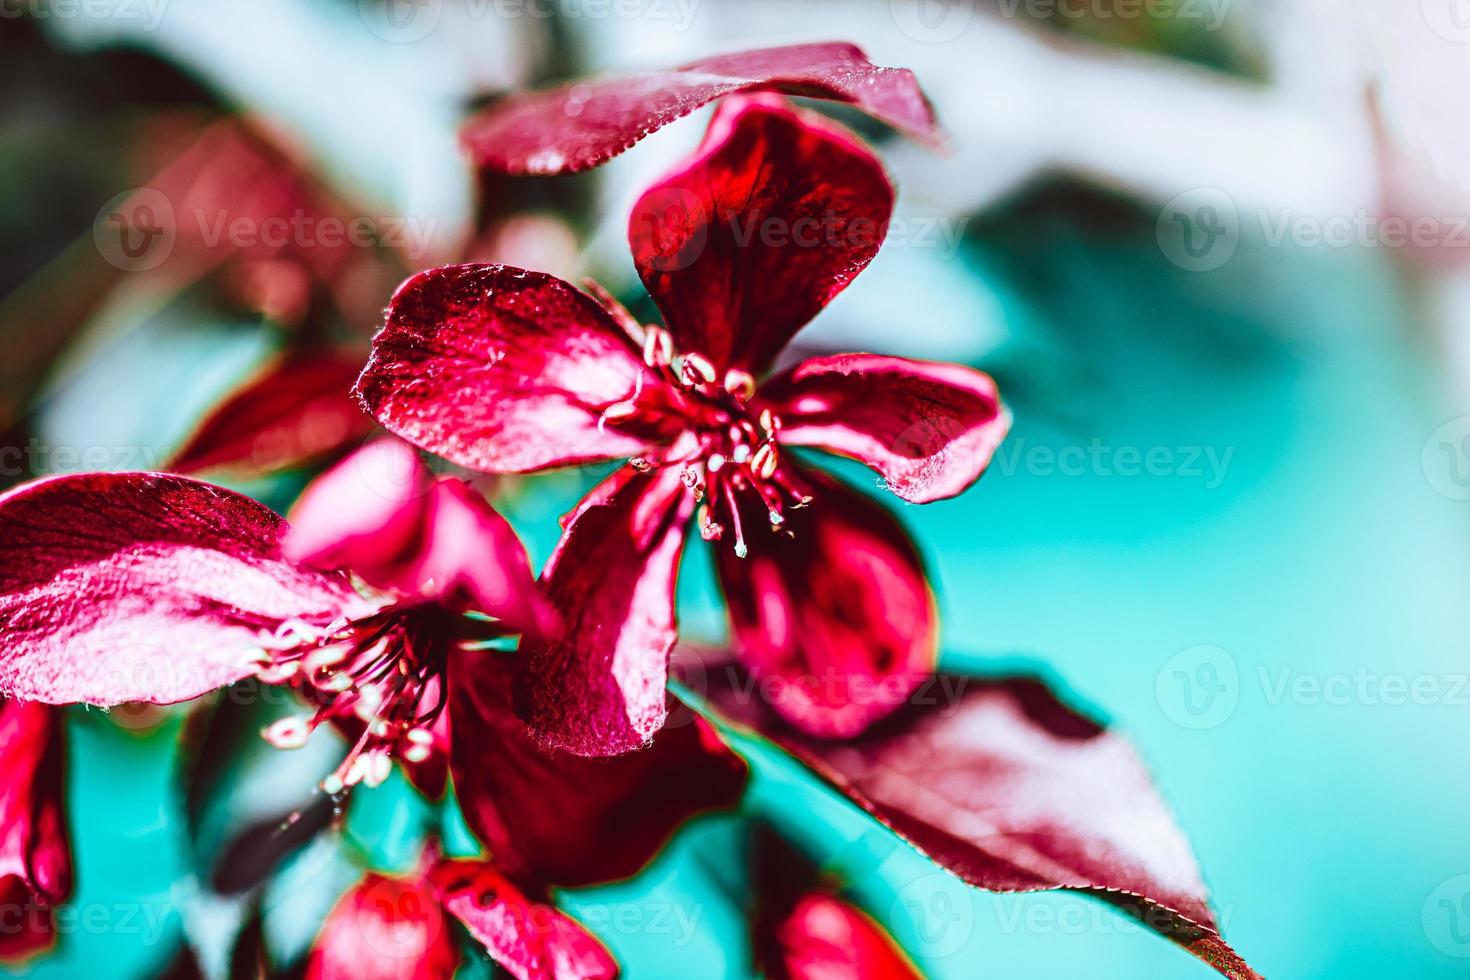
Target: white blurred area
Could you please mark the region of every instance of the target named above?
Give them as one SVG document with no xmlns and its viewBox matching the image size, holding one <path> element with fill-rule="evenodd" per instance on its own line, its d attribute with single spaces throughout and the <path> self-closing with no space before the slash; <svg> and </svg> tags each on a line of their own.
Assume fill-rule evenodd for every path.
<svg viewBox="0 0 1470 980">
<path fill-rule="evenodd" d="M 884 152 L 902 187 L 900 213 L 965 215 L 990 207 L 1041 175 L 1065 172 L 1156 206 L 1200 189 L 1220 189 L 1243 214 L 1271 221 L 1431 219 L 1442 245 L 1393 249 L 1423 294 L 1431 327 L 1457 356 L 1463 389 L 1470 393 L 1470 229 L 1456 232 L 1470 212 L 1470 3 L 1461 0 L 1198 0 L 1188 7 L 1192 30 L 1215 31 L 1261 66 L 1258 81 L 1047 29 L 1026 13 L 1055 11 L 1057 4 L 979 0 L 886 0 L 798 3 L 781 0 L 694 0 L 694 14 L 682 33 L 647 19 L 582 20 L 579 40 L 591 62 L 604 69 L 671 65 L 719 50 L 809 40 L 851 39 L 879 63 L 914 68 L 952 139 L 952 155 L 942 157 L 911 144 L 893 143 Z M 844 304 L 846 316 L 819 321 L 813 332 L 832 327 L 879 348 L 894 335 L 880 296 L 905 296 L 946 275 L 923 256 L 886 254 L 850 290 L 874 302 Z M 697 123 L 672 127 L 611 165 L 608 206 L 623 211 L 642 185 L 697 139 Z M 985 334 L 954 331 L 922 338 L 932 356 L 965 355 L 956 345 Z M 905 279 L 907 289 L 881 288 L 889 274 Z M 617 244 L 615 228 L 603 243 L 610 258 Z"/>
</svg>

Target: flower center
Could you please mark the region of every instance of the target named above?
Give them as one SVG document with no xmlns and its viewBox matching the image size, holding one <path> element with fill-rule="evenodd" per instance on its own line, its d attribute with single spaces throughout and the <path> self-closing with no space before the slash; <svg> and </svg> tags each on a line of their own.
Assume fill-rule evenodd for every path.
<svg viewBox="0 0 1470 980">
<path fill-rule="evenodd" d="M 698 522 L 704 540 L 721 540 L 729 533 L 737 556 L 748 554 L 741 511 L 748 506 L 763 512 L 772 530 L 784 530 L 786 509 L 804 507 L 812 499 L 791 467 L 784 466 L 779 446 L 780 418 L 756 399 L 756 380 L 749 372 L 733 368 L 720 377 L 712 361 L 698 352 L 675 354 L 669 332 L 657 326 L 644 326 L 643 331 L 643 362 L 670 385 L 654 387 L 661 392 L 674 391 L 673 399 L 645 393 L 642 377 L 632 396 L 606 408 L 599 425 L 674 420 L 675 424 L 659 428 L 677 433 L 663 453 L 632 458 L 631 465 L 641 471 L 670 466 L 681 466 L 683 483 L 700 503 Z"/>
<path fill-rule="evenodd" d="M 458 617 L 434 606 L 393 604 L 361 619 L 336 621 L 323 627 L 292 620 L 261 636 L 261 665 L 256 675 L 263 683 L 292 685 L 316 709 L 313 714 L 283 718 L 264 729 L 263 737 L 278 749 L 302 748 L 318 726 L 331 721 L 355 743 L 339 766 L 320 783 L 323 791 L 334 796 L 359 783 L 377 787 L 389 776 L 395 756 L 409 763 L 425 762 L 438 748 L 431 730 L 447 702 L 446 672 L 449 652 L 458 640 Z"/>
</svg>

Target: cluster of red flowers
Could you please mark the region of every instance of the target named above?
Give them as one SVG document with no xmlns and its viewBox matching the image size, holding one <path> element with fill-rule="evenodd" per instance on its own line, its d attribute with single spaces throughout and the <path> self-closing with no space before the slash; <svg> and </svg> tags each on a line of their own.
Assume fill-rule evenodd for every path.
<svg viewBox="0 0 1470 980">
<path fill-rule="evenodd" d="M 855 135 L 781 93 L 849 103 L 911 135 L 937 143 L 937 125 L 910 72 L 874 67 L 851 45 L 773 49 L 508 99 L 467 124 L 464 144 L 478 165 L 507 173 L 564 172 L 597 165 L 662 125 L 720 99 L 701 146 L 635 203 L 628 226 L 633 259 L 663 323 L 643 324 L 599 289 L 587 293 L 550 275 L 489 263 L 422 271 L 397 289 L 355 394 L 390 434 L 345 457 L 307 488 L 288 523 L 248 497 L 177 474 L 107 473 L 44 478 L 0 497 L 0 686 L 7 751 L 0 772 L 0 863 L 4 896 L 48 907 L 65 900 L 70 884 L 56 705 L 181 702 L 247 678 L 294 689 L 307 709 L 266 728 L 265 739 L 288 750 L 328 723 L 352 746 L 320 787 L 334 796 L 384 781 L 396 763 L 429 798 L 442 797 L 449 779 L 485 857 L 446 859 L 430 844 L 414 877 L 367 876 L 332 912 L 308 965 L 309 976 L 450 976 L 460 957 L 446 915 L 520 980 L 615 977 L 617 964 L 596 939 L 554 906 L 554 888 L 627 878 L 691 815 L 738 802 L 747 768 L 703 719 L 670 725 L 669 663 L 676 646 L 675 582 L 690 526 L 711 543 L 731 623 L 730 664 L 706 678 L 701 707 L 782 743 L 877 817 L 966 881 L 995 890 L 1073 888 L 1109 900 L 1235 977 L 1255 976 L 1218 936 L 1193 860 L 1129 748 L 1031 682 L 939 676 L 936 605 L 917 550 L 888 509 L 807 463 L 794 448 L 814 447 L 868 464 L 899 499 L 920 504 L 960 494 L 981 475 L 1010 424 L 991 378 L 970 368 L 860 353 L 781 363 L 786 343 L 876 256 L 894 204 L 894 190 L 876 154 Z M 915 973 L 878 926 L 840 898 L 811 886 L 788 896 L 768 930 L 772 975 L 890 977 Z M 568 465 L 627 459 L 575 507 L 539 580 L 512 529 L 464 479 L 432 476 L 414 446 L 481 474 L 522 474 Z M 49 944 L 45 917 L 21 935 L 0 936 L 0 954 L 20 954 Z M 954 680 L 948 712 L 926 712 L 915 692 Z M 410 906 L 414 928 L 394 932 L 392 959 L 363 933 L 390 932 Z M 513 654 L 483 641 L 518 634 Z"/>
</svg>

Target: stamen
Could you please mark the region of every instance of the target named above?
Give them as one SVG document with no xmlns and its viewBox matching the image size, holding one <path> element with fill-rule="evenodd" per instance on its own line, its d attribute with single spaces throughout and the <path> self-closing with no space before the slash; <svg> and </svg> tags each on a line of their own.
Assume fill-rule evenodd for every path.
<svg viewBox="0 0 1470 980">
<path fill-rule="evenodd" d="M 742 402 L 747 400 L 754 395 L 756 388 L 756 380 L 750 373 L 739 369 L 731 369 L 725 374 L 724 385 L 726 391 Z"/>
<path fill-rule="evenodd" d="M 669 365 L 673 359 L 673 345 L 671 333 L 661 327 L 650 325 L 645 328 L 643 351 L 644 362 L 650 367 L 657 368 Z"/>
<path fill-rule="evenodd" d="M 681 375 L 687 383 L 692 385 L 713 383 L 717 378 L 715 366 L 705 357 L 695 352 L 683 355 L 681 367 Z"/>
<path fill-rule="evenodd" d="M 723 487 L 730 512 L 730 518 L 735 537 L 734 551 L 738 558 L 747 558 L 748 550 L 744 538 L 738 503 L 734 496 L 734 491 L 730 484 L 726 483 Z"/>
<path fill-rule="evenodd" d="M 775 473 L 779 464 L 779 455 L 775 442 L 767 441 L 760 446 L 751 462 L 751 471 L 762 480 L 769 480 Z"/>
<path fill-rule="evenodd" d="M 741 443 L 734 448 L 732 455 L 733 461 L 737 464 L 743 464 L 749 461 L 751 457 L 751 450 L 749 444 Z"/>
<path fill-rule="evenodd" d="M 274 747 L 280 749 L 298 749 L 306 745 L 312 730 L 311 720 L 303 717 L 286 717 L 278 720 L 262 730 L 262 737 Z"/>
<path fill-rule="evenodd" d="M 714 453 L 709 456 L 706 463 L 707 470 L 711 473 L 716 473 L 725 465 L 726 459 L 722 454 Z"/>
</svg>

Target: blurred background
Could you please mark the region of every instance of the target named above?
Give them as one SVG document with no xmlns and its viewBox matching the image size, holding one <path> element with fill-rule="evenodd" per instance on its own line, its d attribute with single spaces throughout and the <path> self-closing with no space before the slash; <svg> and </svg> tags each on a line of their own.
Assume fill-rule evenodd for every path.
<svg viewBox="0 0 1470 980">
<path fill-rule="evenodd" d="M 55 471 L 176 467 L 207 474 L 284 510 L 322 461 L 371 431 L 344 396 L 394 285 L 414 269 L 484 258 L 602 282 L 646 316 L 623 233 L 635 193 L 699 140 L 703 114 L 669 127 L 597 172 L 547 180 L 481 178 L 457 151 L 454 132 L 469 111 L 509 90 L 592 72 L 673 65 L 712 53 L 805 40 L 853 40 L 879 64 L 912 67 L 952 138 L 943 156 L 870 128 L 900 188 L 899 214 L 880 258 L 798 340 L 809 350 L 860 349 L 963 361 L 995 374 L 1017 420 L 987 478 L 959 500 L 901 510 L 937 577 L 948 662 L 986 669 L 1034 666 L 1134 739 L 1195 847 L 1229 941 L 1266 977 L 1449 977 L 1470 974 L 1470 329 L 1470 7 L 1465 0 L 286 0 L 0 0 L 0 476 L 7 485 Z M 364 862 L 389 869 L 412 861 L 422 805 L 399 779 L 355 799 L 344 834 L 242 862 L 233 842 L 296 803 L 284 786 L 308 787 L 328 763 L 213 739 L 194 715 L 144 709 L 71 714 L 71 807 L 80 886 L 55 954 L 20 968 L 29 977 L 227 975 L 247 936 L 288 960 L 304 951 L 325 911 Z M 748 811 L 768 814 L 848 886 L 935 978 L 1211 977 L 1212 970 L 1103 906 L 1069 895 L 999 897 L 967 890 L 868 825 L 781 758 L 761 758 Z M 614 949 L 632 978 L 746 977 L 738 819 L 704 818 L 632 883 L 570 894 L 567 903 Z M 491 487 L 542 560 L 561 514 L 597 474 L 577 471 Z M 724 628 L 706 557 L 695 555 L 680 587 L 686 632 L 716 642 Z"/>
</svg>

